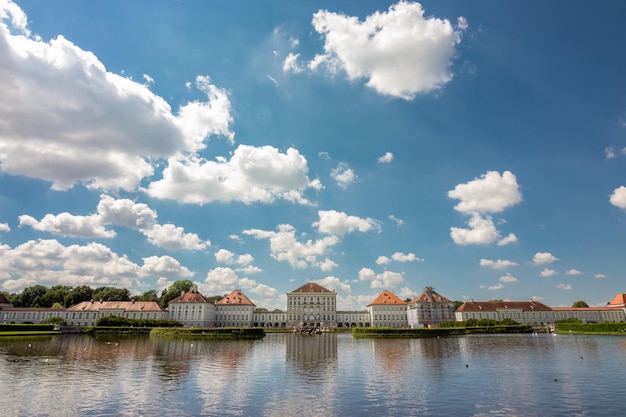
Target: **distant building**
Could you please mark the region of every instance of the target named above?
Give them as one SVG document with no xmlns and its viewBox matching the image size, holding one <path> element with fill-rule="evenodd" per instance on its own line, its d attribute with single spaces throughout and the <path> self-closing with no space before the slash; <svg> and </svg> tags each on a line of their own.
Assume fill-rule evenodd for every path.
<svg viewBox="0 0 626 417">
<path fill-rule="evenodd" d="M 498 301 L 476 302 L 472 300 L 461 305 L 455 312 L 456 321 L 465 321 L 471 319 L 475 319 L 479 320 L 483 319 L 502 320 L 507 318 L 515 321 L 521 324 L 538 325 L 548 324 L 553 322 L 553 310 L 546 305 L 532 300 L 523 302 L 515 301 Z"/>
<path fill-rule="evenodd" d="M 446 321 L 454 321 L 455 317 L 454 312 L 454 302 L 442 296 L 434 291 L 433 287 L 428 286 L 424 289 L 423 293 L 409 301 L 407 305 L 407 319 L 409 327 L 414 328 L 422 328 L 436 326 Z"/>
<path fill-rule="evenodd" d="M 219 300 L 216 304 L 217 309 L 216 324 L 220 327 L 252 327 L 254 310 L 256 306 L 248 297 L 244 295 L 240 289 L 236 289 L 226 296 Z"/>
<path fill-rule="evenodd" d="M 303 325 L 317 327 L 322 326 L 337 327 L 337 317 L 336 302 L 337 294 L 333 291 L 327 289 L 316 283 L 308 283 L 287 294 L 287 327 L 297 327 Z"/>
<path fill-rule="evenodd" d="M 386 327 L 399 328 L 407 326 L 407 313 L 406 311 L 407 303 L 391 292 L 387 290 L 383 290 L 383 292 L 373 301 L 367 306 L 367 310 L 370 316 L 370 322 L 372 327 Z"/>
<path fill-rule="evenodd" d="M 212 327 L 216 319 L 216 307 L 214 303 L 206 298 L 198 292 L 197 286 L 194 284 L 188 292 L 182 291 L 181 295 L 170 301 L 168 305 L 169 315 L 169 319 L 181 322 L 186 327 Z"/>
</svg>

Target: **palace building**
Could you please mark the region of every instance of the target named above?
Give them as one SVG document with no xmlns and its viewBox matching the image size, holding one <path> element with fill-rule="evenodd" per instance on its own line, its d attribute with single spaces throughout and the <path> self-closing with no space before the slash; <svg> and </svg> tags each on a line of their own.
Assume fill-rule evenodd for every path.
<svg viewBox="0 0 626 417">
<path fill-rule="evenodd" d="M 439 294 L 431 287 L 425 287 L 423 293 L 407 302 L 388 290 L 383 290 L 363 311 L 337 311 L 337 293 L 313 282 L 309 282 L 288 293 L 286 310 L 269 311 L 258 307 L 238 288 L 217 301 L 213 301 L 200 294 L 195 286 L 169 302 L 167 309 L 162 308 L 155 302 L 127 301 L 86 301 L 67 308 L 27 308 L 13 307 L 4 295 L 0 294 L 0 323 L 38 323 L 53 317 L 60 317 L 72 326 L 94 326 L 100 318 L 114 315 L 130 319 L 150 319 L 175 320 L 187 327 L 249 327 L 282 328 L 312 327 L 335 328 L 368 327 L 416 328 L 435 327 L 445 321 L 465 321 L 471 319 L 491 319 L 496 320 L 511 319 L 519 323 L 535 326 L 552 326 L 556 321 L 572 318 L 587 322 L 626 322 L 626 294 L 618 294 L 604 307 L 577 308 L 551 307 L 533 300 L 525 302 L 511 301 L 466 302 L 454 311 L 454 302 Z"/>
</svg>

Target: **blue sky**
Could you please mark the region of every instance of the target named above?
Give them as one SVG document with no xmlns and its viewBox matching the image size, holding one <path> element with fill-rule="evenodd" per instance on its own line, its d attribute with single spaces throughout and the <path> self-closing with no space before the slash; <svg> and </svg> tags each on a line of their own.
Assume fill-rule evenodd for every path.
<svg viewBox="0 0 626 417">
<path fill-rule="evenodd" d="M 623 291 L 626 241 L 626 51 L 626 6 L 623 2 L 455 1 L 404 2 L 150 1 L 0 1 L 0 291 L 17 292 L 30 285 L 123 286 L 135 293 L 164 288 L 177 279 L 192 279 L 206 295 L 224 294 L 238 287 L 260 307 L 285 308 L 286 293 L 311 280 L 337 291 L 339 309 L 362 309 L 384 289 L 410 299 L 427 286 L 453 300 L 535 299 L 553 306 L 567 306 L 580 299 L 599 306 Z"/>
</svg>

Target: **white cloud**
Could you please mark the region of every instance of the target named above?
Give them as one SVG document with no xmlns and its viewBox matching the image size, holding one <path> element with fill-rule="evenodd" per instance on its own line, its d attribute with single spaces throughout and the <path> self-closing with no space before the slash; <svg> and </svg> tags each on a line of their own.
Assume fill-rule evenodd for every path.
<svg viewBox="0 0 626 417">
<path fill-rule="evenodd" d="M 502 175 L 495 171 L 488 171 L 480 177 L 466 183 L 459 184 L 452 190 L 448 192 L 448 197 L 460 200 L 454 209 L 466 215 L 471 215 L 471 219 L 467 223 L 471 228 L 466 229 L 451 227 L 451 236 L 455 243 L 460 245 L 493 243 L 499 239 L 498 245 L 505 245 L 517 241 L 517 237 L 512 233 L 502 239 L 491 217 L 485 214 L 499 212 L 520 202 L 521 196 L 515 175 L 506 170 Z"/>
<path fill-rule="evenodd" d="M 518 279 L 510 274 L 507 273 L 499 278 L 499 281 L 502 283 L 509 283 L 518 282 Z"/>
<path fill-rule="evenodd" d="M 389 163 L 393 161 L 394 155 L 390 152 L 386 152 L 384 155 L 378 158 L 378 163 Z"/>
<path fill-rule="evenodd" d="M 565 272 L 565 275 L 575 276 L 576 275 L 581 275 L 582 273 L 581 271 L 574 269 L 570 269 Z"/>
<path fill-rule="evenodd" d="M 603 279 L 607 277 L 606 275 L 601 273 L 598 273 L 594 275 L 594 278 L 599 279 Z"/>
<path fill-rule="evenodd" d="M 548 252 L 537 252 L 534 256 L 532 261 L 535 266 L 553 263 L 554 262 L 558 260 L 558 258 Z"/>
<path fill-rule="evenodd" d="M 0 10 L 4 19 L 0 20 L 0 73 L 4 74 L 0 83 L 0 121 L 0 166 L 3 172 L 13 175 L 22 175 L 48 181 L 54 190 L 67 190 L 79 182 L 90 188 L 134 190 L 139 186 L 141 180 L 153 174 L 152 161 L 172 156 L 182 152 L 193 152 L 205 148 L 208 135 L 222 135 L 232 141 L 230 103 L 225 91 L 209 84 L 207 77 L 198 77 L 195 86 L 207 95 L 207 101 L 187 103 L 181 106 L 176 115 L 165 100 L 149 90 L 148 86 L 109 72 L 93 53 L 84 50 L 60 35 L 46 43 L 37 37 L 31 37 L 26 27 L 27 16 L 13 3 L 4 2 Z"/>
<path fill-rule="evenodd" d="M 38 230 L 64 236 L 87 238 L 111 238 L 117 235 L 114 230 L 105 229 L 105 225 L 118 225 L 140 231 L 148 240 L 153 245 L 171 250 L 201 250 L 211 245 L 209 241 L 203 241 L 194 233 L 185 233 L 183 228 L 169 224 L 161 225 L 156 222 L 157 213 L 145 204 L 141 203 L 136 203 L 128 199 L 116 199 L 102 194 L 97 209 L 97 213 L 87 216 L 77 216 L 65 212 L 58 215 L 46 214 L 40 222 L 28 215 L 19 216 L 20 226 L 28 226 Z"/>
<path fill-rule="evenodd" d="M 487 216 L 483 218 L 480 214 L 474 213 L 471 218 L 467 223 L 470 229 L 451 227 L 451 233 L 450 234 L 454 242 L 459 245 L 480 244 L 486 244 L 491 243 L 498 239 L 499 235 L 491 217 Z"/>
<path fill-rule="evenodd" d="M 370 281 L 370 288 L 383 289 L 395 288 L 401 285 L 405 282 L 404 276 L 400 273 L 393 272 L 389 271 L 385 271 L 379 274 L 377 274 L 372 270 L 368 268 L 362 268 L 359 272 L 359 281 Z"/>
<path fill-rule="evenodd" d="M 212 202 L 225 202 L 238 201 L 248 204 L 257 202 L 270 203 L 279 198 L 295 203 L 311 204 L 302 194 L 307 188 L 322 189 L 319 181 L 310 181 L 307 176 L 308 172 L 307 160 L 295 149 L 289 148 L 285 154 L 271 146 L 254 147 L 241 144 L 234 152 L 230 160 L 218 158 L 215 162 L 196 157 L 178 157 L 170 159 L 168 165 L 164 170 L 162 179 L 151 183 L 146 190 L 150 196 L 161 199 L 173 199 L 184 203 L 201 204 Z"/>
<path fill-rule="evenodd" d="M 614 190 L 609 200 L 611 204 L 621 209 L 626 210 L 626 187 L 624 186 L 620 186 Z"/>
<path fill-rule="evenodd" d="M 116 236 L 116 232 L 112 230 L 106 230 L 104 226 L 100 215 L 79 216 L 64 212 L 57 215 L 47 214 L 39 221 L 28 215 L 22 215 L 18 216 L 20 227 L 25 226 L 29 226 L 36 230 L 43 231 L 62 236 L 66 236 L 88 238 L 111 238 Z"/>
<path fill-rule="evenodd" d="M 399 2 L 383 12 L 376 12 L 360 22 L 358 18 L 321 10 L 314 15 L 312 23 L 316 31 L 324 36 L 324 54 L 316 56 L 308 67 L 314 70 L 324 63 L 331 72 L 342 68 L 351 80 L 363 78 L 367 79 L 366 85 L 381 94 L 410 100 L 417 94 L 439 89 L 452 79 L 451 66 L 456 52 L 455 48 L 461 41 L 461 32 L 467 27 L 467 23 L 462 17 L 456 30 L 448 20 L 431 17 L 424 17 L 424 11 L 419 3 Z"/>
<path fill-rule="evenodd" d="M 557 271 L 548 268 L 544 268 L 540 273 L 541 276 L 544 277 L 549 277 L 553 276 L 557 274 Z"/>
<path fill-rule="evenodd" d="M 220 249 L 215 254 L 216 261 L 222 263 L 229 265 L 232 265 L 234 261 L 234 253 L 231 252 L 225 249 Z"/>
<path fill-rule="evenodd" d="M 9 225 L 6 223 L 0 223 L 0 232 L 9 232 L 11 230 Z"/>
<path fill-rule="evenodd" d="M 31 240 L 13 248 L 0 244 L 0 281 L 0 286 L 6 290 L 13 291 L 35 284 L 48 285 L 65 285 L 74 286 L 83 285 L 100 286 L 104 285 L 122 287 L 137 291 L 143 287 L 142 279 L 149 276 L 170 277 L 190 277 L 194 274 L 169 256 L 143 258 L 144 264 L 139 265 L 131 261 L 125 256 L 119 256 L 104 245 L 92 242 L 85 245 L 73 245 L 65 246 L 55 240 Z"/>
<path fill-rule="evenodd" d="M 317 257 L 328 254 L 331 248 L 339 242 L 339 237 L 332 235 L 314 241 L 310 240 L 303 243 L 297 241 L 295 234 L 296 230 L 293 226 L 286 224 L 278 225 L 278 232 L 255 229 L 244 230 L 243 234 L 249 235 L 259 239 L 267 239 L 270 243 L 270 252 L 272 257 L 281 262 L 287 262 L 294 268 L 304 268 L 310 266 L 322 267 L 326 268 L 330 265 L 328 259 L 321 261 Z"/>
<path fill-rule="evenodd" d="M 313 227 L 317 227 L 320 233 L 339 235 L 343 235 L 355 231 L 364 232 L 374 231 L 379 232 L 382 230 L 379 222 L 370 218 L 362 218 L 355 216 L 350 216 L 343 212 L 338 212 L 334 210 L 327 210 L 329 211 L 320 210 L 318 213 L 320 219 L 312 224 Z"/>
<path fill-rule="evenodd" d="M 143 74 L 142 77 L 146 82 L 146 84 L 152 84 L 154 83 L 154 79 L 148 75 L 147 74 Z"/>
<path fill-rule="evenodd" d="M 480 261 L 480 266 L 485 267 L 496 269 L 504 269 L 519 265 L 516 262 L 508 260 L 500 260 L 500 259 L 493 261 L 494 260 L 482 259 Z"/>
<path fill-rule="evenodd" d="M 397 252 L 393 254 L 391 258 L 395 261 L 400 262 L 423 262 L 423 259 L 418 257 L 413 253 L 409 253 L 405 254 L 401 252 Z"/>
<path fill-rule="evenodd" d="M 327 276 L 325 278 L 313 281 L 330 290 L 334 291 L 338 293 L 340 292 L 345 293 L 351 293 L 351 287 L 349 283 L 343 282 L 338 278 L 334 276 Z"/>
<path fill-rule="evenodd" d="M 488 290 L 499 290 L 505 287 L 504 286 L 504 285 L 500 283 L 499 283 L 492 286 L 487 287 Z"/>
<path fill-rule="evenodd" d="M 509 234 L 509 235 L 505 237 L 498 241 L 497 245 L 500 246 L 504 246 L 508 244 L 517 242 L 518 240 L 516 235 L 512 233 Z"/>
<path fill-rule="evenodd" d="M 379 256 L 375 262 L 379 265 L 387 264 L 391 262 L 391 260 L 389 257 L 385 256 Z"/>
<path fill-rule="evenodd" d="M 561 283 L 556 286 L 558 289 L 567 290 L 572 290 L 572 286 L 568 284 Z"/>
<path fill-rule="evenodd" d="M 347 188 L 351 184 L 355 182 L 357 178 L 357 176 L 353 169 L 344 163 L 340 163 L 337 167 L 332 170 L 330 175 L 337 183 L 341 188 Z"/>
<path fill-rule="evenodd" d="M 389 215 L 388 218 L 395 223 L 396 223 L 397 226 L 400 226 L 404 224 L 404 220 L 397 218 L 395 215 L 391 214 L 393 215 Z"/>
<path fill-rule="evenodd" d="M 233 288 L 237 288 L 237 283 L 239 279 L 238 275 L 233 269 L 226 267 L 218 267 L 209 271 L 205 279 L 203 288 L 206 294 L 225 294 L 231 292 Z"/>
<path fill-rule="evenodd" d="M 241 268 L 237 268 L 236 271 L 248 275 L 255 274 L 263 272 L 263 271 L 264 270 L 259 267 L 251 265 L 247 265 Z"/>
<path fill-rule="evenodd" d="M 295 54 L 290 52 L 287 56 L 283 62 L 283 71 L 286 72 L 298 73 L 303 71 L 303 69 L 298 62 L 299 56 L 300 58 L 300 54 Z"/>
<path fill-rule="evenodd" d="M 612 159 L 616 157 L 615 151 L 613 146 L 612 146 L 605 148 L 604 153 L 605 151 L 605 157 L 608 159 Z"/>
<path fill-rule="evenodd" d="M 448 197 L 461 201 L 455 206 L 455 210 L 466 214 L 479 213 L 497 213 L 520 202 L 522 198 L 516 179 L 515 175 L 506 170 L 502 175 L 495 171 L 489 171 L 480 177 L 463 184 L 459 184 L 452 190 L 448 192 Z"/>
</svg>

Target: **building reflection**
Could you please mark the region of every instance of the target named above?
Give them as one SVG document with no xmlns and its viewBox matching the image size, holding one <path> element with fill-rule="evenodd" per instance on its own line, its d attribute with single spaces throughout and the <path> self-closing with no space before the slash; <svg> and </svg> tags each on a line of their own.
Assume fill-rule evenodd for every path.
<svg viewBox="0 0 626 417">
<path fill-rule="evenodd" d="M 320 335 L 309 336 L 293 334 L 286 337 L 286 362 L 288 367 L 308 378 L 314 379 L 318 379 L 329 373 L 335 374 L 337 367 L 337 340 L 336 335 L 324 333 Z"/>
</svg>

